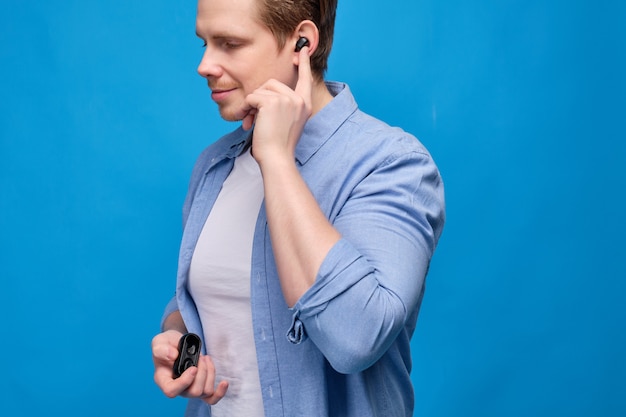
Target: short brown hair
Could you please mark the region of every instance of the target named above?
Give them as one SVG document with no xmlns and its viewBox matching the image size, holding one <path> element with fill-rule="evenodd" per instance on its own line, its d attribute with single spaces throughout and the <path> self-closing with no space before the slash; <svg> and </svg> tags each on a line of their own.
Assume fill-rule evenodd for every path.
<svg viewBox="0 0 626 417">
<path fill-rule="evenodd" d="M 280 48 L 284 47 L 287 37 L 291 35 L 298 25 L 305 20 L 311 20 L 317 27 L 319 31 L 319 44 L 311 58 L 311 68 L 314 75 L 322 79 L 327 68 L 328 60 L 332 47 L 337 4 L 338 0 L 259 0 L 260 20 L 271 30 L 277 40 Z"/>
</svg>

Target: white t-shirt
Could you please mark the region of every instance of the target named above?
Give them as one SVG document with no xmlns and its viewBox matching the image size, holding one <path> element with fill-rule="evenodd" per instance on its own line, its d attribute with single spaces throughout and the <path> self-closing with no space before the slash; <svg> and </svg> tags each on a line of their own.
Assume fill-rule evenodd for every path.
<svg viewBox="0 0 626 417">
<path fill-rule="evenodd" d="M 197 307 L 202 324 L 207 351 L 214 363 L 216 370 L 216 384 L 222 380 L 228 380 L 229 386 L 226 396 L 211 408 L 213 417 L 260 417 L 264 415 L 252 323 L 250 296 L 251 257 L 255 226 L 263 196 L 263 185 L 260 169 L 248 150 L 236 158 L 233 170 L 225 181 L 214 206 L 205 224 L 197 243 L 190 267 L 189 288 Z"/>
</svg>

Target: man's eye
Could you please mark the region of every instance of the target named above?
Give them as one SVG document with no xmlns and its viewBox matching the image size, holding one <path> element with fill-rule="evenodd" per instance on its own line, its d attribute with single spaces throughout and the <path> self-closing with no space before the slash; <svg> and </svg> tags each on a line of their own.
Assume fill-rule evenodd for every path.
<svg viewBox="0 0 626 417">
<path fill-rule="evenodd" d="M 242 44 L 238 42 L 226 41 L 223 43 L 223 47 L 227 49 L 236 49 L 240 47 L 241 45 Z"/>
</svg>

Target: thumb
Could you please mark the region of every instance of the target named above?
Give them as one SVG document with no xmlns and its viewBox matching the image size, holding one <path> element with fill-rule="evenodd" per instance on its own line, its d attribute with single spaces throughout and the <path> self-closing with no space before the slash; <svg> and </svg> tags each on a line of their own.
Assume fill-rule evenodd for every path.
<svg viewBox="0 0 626 417">
<path fill-rule="evenodd" d="M 242 121 L 242 125 L 243 129 L 247 131 L 251 129 L 253 126 L 255 121 L 256 115 L 256 110 L 253 109 L 244 117 Z"/>
</svg>

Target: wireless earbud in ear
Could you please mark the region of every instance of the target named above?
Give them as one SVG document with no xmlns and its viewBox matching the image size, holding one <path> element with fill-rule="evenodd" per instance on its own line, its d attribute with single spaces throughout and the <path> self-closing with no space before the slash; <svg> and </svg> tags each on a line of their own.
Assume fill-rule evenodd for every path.
<svg viewBox="0 0 626 417">
<path fill-rule="evenodd" d="M 308 46 L 309 46 L 309 42 L 307 38 L 303 37 L 300 37 L 296 43 L 295 52 L 299 52 L 303 47 Z"/>
</svg>

